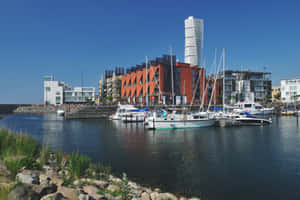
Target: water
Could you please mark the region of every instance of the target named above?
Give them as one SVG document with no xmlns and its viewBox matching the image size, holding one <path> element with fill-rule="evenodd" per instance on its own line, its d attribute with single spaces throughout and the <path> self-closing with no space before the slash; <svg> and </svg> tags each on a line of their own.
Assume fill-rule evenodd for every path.
<svg viewBox="0 0 300 200">
<path fill-rule="evenodd" d="M 126 172 L 130 178 L 145 184 L 161 187 L 165 190 L 191 196 L 199 196 L 205 199 L 214 200 L 226 199 L 230 200 L 249 199 L 300 199 L 300 129 L 297 125 L 296 117 L 281 117 L 273 119 L 273 124 L 268 126 L 223 128 L 211 127 L 212 128 L 149 131 L 145 130 L 142 125 L 130 124 L 125 125 L 118 121 L 98 120 L 74 120 L 66 121 L 54 115 L 19 114 L 17 115 L 6 115 L 0 122 L 0 127 L 8 128 L 15 131 L 24 131 L 46 143 L 52 148 L 68 152 L 78 151 L 88 155 L 95 161 L 99 161 L 111 165 L 116 173 Z"/>
</svg>

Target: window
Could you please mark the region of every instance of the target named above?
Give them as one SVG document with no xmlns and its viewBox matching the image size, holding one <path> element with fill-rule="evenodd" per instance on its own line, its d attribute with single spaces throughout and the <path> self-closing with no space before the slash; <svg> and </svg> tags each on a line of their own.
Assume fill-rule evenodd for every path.
<svg viewBox="0 0 300 200">
<path fill-rule="evenodd" d="M 56 92 L 56 95 L 60 95 L 60 92 Z"/>
<path fill-rule="evenodd" d="M 46 91 L 49 92 L 51 91 L 51 88 L 50 87 L 46 87 Z"/>
<path fill-rule="evenodd" d="M 247 108 L 251 108 L 253 106 L 250 104 L 245 104 L 244 107 Z"/>
</svg>

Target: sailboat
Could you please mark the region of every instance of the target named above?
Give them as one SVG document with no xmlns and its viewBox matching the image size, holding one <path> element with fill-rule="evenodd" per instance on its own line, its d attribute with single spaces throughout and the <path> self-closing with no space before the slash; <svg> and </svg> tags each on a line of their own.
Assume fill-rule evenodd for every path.
<svg viewBox="0 0 300 200">
<path fill-rule="evenodd" d="M 152 113 L 152 115 L 147 118 L 147 128 L 150 129 L 175 129 L 196 128 L 213 126 L 215 122 L 215 120 L 207 117 L 208 116 L 203 116 L 198 113 L 193 113 L 189 112 L 186 108 L 167 108 L 169 109 L 159 110 L 157 111 Z M 173 69 L 172 52 L 171 55 L 171 69 L 172 91 L 172 102 L 174 106 L 174 94 Z"/>
</svg>

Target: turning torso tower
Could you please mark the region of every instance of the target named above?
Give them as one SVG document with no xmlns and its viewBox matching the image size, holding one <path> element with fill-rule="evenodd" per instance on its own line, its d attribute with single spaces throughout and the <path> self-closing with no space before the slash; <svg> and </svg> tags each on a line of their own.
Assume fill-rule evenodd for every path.
<svg viewBox="0 0 300 200">
<path fill-rule="evenodd" d="M 188 63 L 192 65 L 190 66 L 195 66 L 196 64 L 199 68 L 200 66 L 201 60 L 201 56 L 203 45 L 203 20 L 201 19 L 197 19 L 192 16 L 189 17 L 189 18 L 185 20 L 185 63 Z"/>
</svg>

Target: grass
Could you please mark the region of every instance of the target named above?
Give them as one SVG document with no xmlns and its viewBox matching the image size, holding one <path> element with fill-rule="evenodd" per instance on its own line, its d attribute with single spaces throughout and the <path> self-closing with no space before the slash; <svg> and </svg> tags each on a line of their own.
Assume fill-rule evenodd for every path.
<svg viewBox="0 0 300 200">
<path fill-rule="evenodd" d="M 14 189 L 15 185 L 12 185 L 8 186 L 4 186 L 0 187 L 0 200 L 7 200 L 7 197 L 10 191 L 12 191 Z"/>
</svg>

